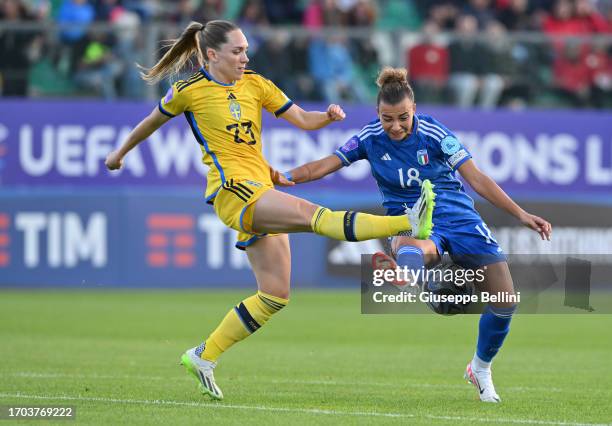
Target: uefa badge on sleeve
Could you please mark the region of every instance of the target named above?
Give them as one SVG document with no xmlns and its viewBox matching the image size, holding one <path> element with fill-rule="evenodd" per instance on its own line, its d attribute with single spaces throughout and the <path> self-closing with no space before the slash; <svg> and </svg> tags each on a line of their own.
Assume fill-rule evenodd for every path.
<svg viewBox="0 0 612 426">
<path fill-rule="evenodd" d="M 421 150 L 418 150 L 417 153 L 417 157 L 419 165 L 424 166 L 428 164 L 429 163 L 429 159 L 427 150 L 425 149 Z"/>
</svg>

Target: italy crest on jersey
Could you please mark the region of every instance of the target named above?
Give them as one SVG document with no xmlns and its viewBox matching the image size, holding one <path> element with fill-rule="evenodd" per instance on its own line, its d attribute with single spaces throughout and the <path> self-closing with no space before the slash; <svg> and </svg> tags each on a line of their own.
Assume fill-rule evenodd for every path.
<svg viewBox="0 0 612 426">
<path fill-rule="evenodd" d="M 417 158 L 419 165 L 424 166 L 428 164 L 429 163 L 429 159 L 427 150 L 425 149 L 421 150 L 418 150 L 417 153 Z"/>
</svg>

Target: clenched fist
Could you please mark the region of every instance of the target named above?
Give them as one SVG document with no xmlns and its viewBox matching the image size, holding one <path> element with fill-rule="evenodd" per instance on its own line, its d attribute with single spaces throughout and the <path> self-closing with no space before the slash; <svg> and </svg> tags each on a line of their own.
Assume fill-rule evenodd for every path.
<svg viewBox="0 0 612 426">
<path fill-rule="evenodd" d="M 121 168 L 122 164 L 122 157 L 118 151 L 114 151 L 110 153 L 107 155 L 105 162 L 106 167 L 110 170 L 116 170 Z"/>
<path fill-rule="evenodd" d="M 346 116 L 345 112 L 344 112 L 340 106 L 335 104 L 330 104 L 327 110 L 327 115 L 330 121 L 339 121 L 343 120 Z"/>
</svg>

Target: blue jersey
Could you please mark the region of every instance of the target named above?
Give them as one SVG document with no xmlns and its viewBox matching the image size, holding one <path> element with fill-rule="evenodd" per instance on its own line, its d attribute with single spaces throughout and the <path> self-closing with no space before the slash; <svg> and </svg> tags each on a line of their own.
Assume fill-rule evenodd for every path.
<svg viewBox="0 0 612 426">
<path fill-rule="evenodd" d="M 399 215 L 404 213 L 406 207 L 412 207 L 420 195 L 420 188 L 423 180 L 428 179 L 435 185 L 436 201 L 433 216 L 434 227 L 430 237 L 440 254 L 448 252 L 456 263 L 468 269 L 506 260 L 503 253 L 488 227 L 474 208 L 474 202 L 466 193 L 461 182 L 455 175 L 456 170 L 472 156 L 451 131 L 439 122 L 428 116 L 419 114 L 414 116 L 413 131 L 404 141 L 392 141 L 387 135 L 378 119 L 371 122 L 335 152 L 346 167 L 358 160 L 369 160 L 372 173 L 378 185 L 383 198 L 383 205 L 387 210 L 387 215 Z"/>
<path fill-rule="evenodd" d="M 438 222 L 472 214 L 478 215 L 474 208 L 473 200 L 465 193 L 462 183 L 455 175 L 455 171 L 465 162 L 471 158 L 470 154 L 453 133 L 438 121 L 426 115 L 415 114 L 412 133 L 403 141 L 392 141 L 383 129 L 379 119 L 373 120 L 335 152 L 346 167 L 358 160 L 368 160 L 371 166 L 372 174 L 377 183 L 383 198 L 383 204 L 389 215 L 402 215 L 406 207 L 411 207 L 419 197 L 422 181 L 428 179 L 435 185 L 434 190 L 436 194 L 436 207 L 434 211 L 434 221 Z"/>
</svg>

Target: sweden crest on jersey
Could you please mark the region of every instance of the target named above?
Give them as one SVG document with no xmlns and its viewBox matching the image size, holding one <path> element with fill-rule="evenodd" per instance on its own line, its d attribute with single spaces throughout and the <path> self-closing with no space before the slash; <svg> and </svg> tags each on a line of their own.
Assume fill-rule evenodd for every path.
<svg viewBox="0 0 612 426">
<path fill-rule="evenodd" d="M 235 120 L 239 121 L 241 117 L 241 107 L 239 103 L 235 99 L 231 99 L 229 105 L 229 107 L 230 113 Z"/>
<path fill-rule="evenodd" d="M 429 159 L 427 150 L 425 149 L 421 150 L 418 150 L 417 153 L 417 157 L 419 165 L 424 166 L 428 164 L 429 163 Z"/>
</svg>

